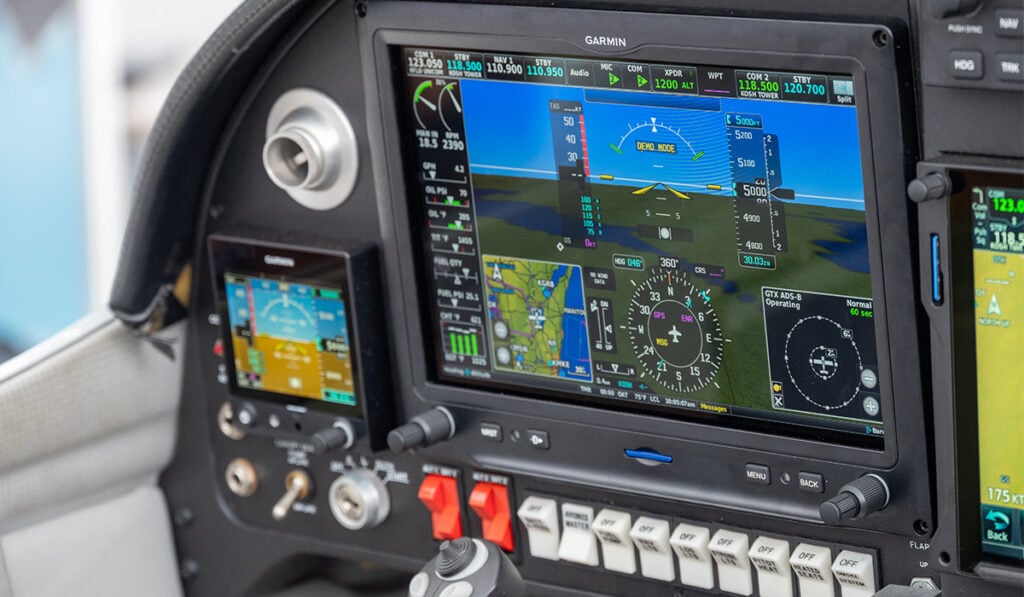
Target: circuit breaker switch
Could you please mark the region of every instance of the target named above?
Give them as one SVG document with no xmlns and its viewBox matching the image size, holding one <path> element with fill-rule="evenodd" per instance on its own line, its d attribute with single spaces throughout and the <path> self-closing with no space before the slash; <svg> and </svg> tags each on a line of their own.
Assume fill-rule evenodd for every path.
<svg viewBox="0 0 1024 597">
<path fill-rule="evenodd" d="M 495 483 L 480 482 L 475 485 L 469 499 L 469 505 L 481 519 L 483 524 L 483 538 L 494 543 L 507 552 L 515 551 L 515 545 L 511 521 L 511 511 L 510 500 L 507 486 Z"/>
<path fill-rule="evenodd" d="M 461 513 L 457 481 L 455 478 L 436 474 L 428 474 L 420 486 L 418 493 L 418 498 L 427 508 L 431 512 L 432 533 L 435 540 L 449 540 L 458 538 L 463 536 Z"/>
</svg>

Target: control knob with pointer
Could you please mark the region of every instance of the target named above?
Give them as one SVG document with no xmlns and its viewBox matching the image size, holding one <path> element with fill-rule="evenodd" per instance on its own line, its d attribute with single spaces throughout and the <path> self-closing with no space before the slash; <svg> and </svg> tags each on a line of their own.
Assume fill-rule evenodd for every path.
<svg viewBox="0 0 1024 597">
<path fill-rule="evenodd" d="M 355 439 L 355 432 L 351 423 L 344 419 L 338 419 L 332 426 L 318 431 L 311 436 L 310 441 L 316 454 L 324 454 L 351 447 Z"/>
<path fill-rule="evenodd" d="M 951 186 L 947 177 L 940 173 L 934 172 L 913 180 L 907 185 L 907 194 L 910 199 L 917 203 L 943 198 L 948 194 Z"/>
<path fill-rule="evenodd" d="M 438 406 L 413 417 L 409 422 L 391 431 L 387 437 L 388 446 L 394 453 L 399 453 L 409 449 L 428 446 L 451 438 L 455 432 L 455 422 L 451 413 L 446 407 Z"/>
<path fill-rule="evenodd" d="M 847 519 L 864 517 L 874 512 L 884 509 L 890 501 L 890 492 L 886 481 L 881 477 L 875 474 L 867 474 L 841 487 L 837 495 L 821 504 L 819 508 L 820 517 L 825 524 L 835 525 Z"/>
</svg>

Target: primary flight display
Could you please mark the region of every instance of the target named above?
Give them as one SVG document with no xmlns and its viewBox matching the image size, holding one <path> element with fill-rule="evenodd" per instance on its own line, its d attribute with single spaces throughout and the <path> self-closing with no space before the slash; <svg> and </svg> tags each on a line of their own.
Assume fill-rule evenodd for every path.
<svg viewBox="0 0 1024 597">
<path fill-rule="evenodd" d="M 882 392 L 876 344 L 864 185 L 854 78 L 848 75 L 608 61 L 420 48 L 395 48 L 401 64 L 409 176 L 416 194 L 410 200 L 422 244 L 421 256 L 439 380 L 453 383 L 518 390 L 525 395 L 648 412 L 880 447 L 884 436 Z"/>
</svg>

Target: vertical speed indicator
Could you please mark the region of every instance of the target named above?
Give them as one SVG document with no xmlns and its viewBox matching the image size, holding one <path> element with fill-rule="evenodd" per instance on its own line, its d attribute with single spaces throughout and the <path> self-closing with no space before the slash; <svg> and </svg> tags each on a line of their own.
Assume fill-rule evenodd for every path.
<svg viewBox="0 0 1024 597">
<path fill-rule="evenodd" d="M 627 328 L 634 351 L 641 365 L 644 375 L 668 389 L 677 392 L 691 392 L 699 390 L 713 381 L 721 364 L 724 341 L 718 319 L 713 308 L 709 289 L 700 290 L 691 283 L 683 271 L 654 270 L 648 279 L 637 286 L 630 303 Z"/>
</svg>

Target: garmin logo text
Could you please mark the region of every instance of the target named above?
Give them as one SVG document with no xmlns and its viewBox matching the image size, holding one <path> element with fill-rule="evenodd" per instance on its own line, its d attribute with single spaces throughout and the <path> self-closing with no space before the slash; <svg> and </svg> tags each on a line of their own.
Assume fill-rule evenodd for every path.
<svg viewBox="0 0 1024 597">
<path fill-rule="evenodd" d="M 286 257 L 268 254 L 264 256 L 264 262 L 269 265 L 288 267 L 294 267 L 295 263 L 294 259 Z"/>
<path fill-rule="evenodd" d="M 584 40 L 587 45 L 596 46 L 621 47 L 626 47 L 627 45 L 626 38 L 622 37 L 612 37 L 587 35 Z"/>
</svg>

